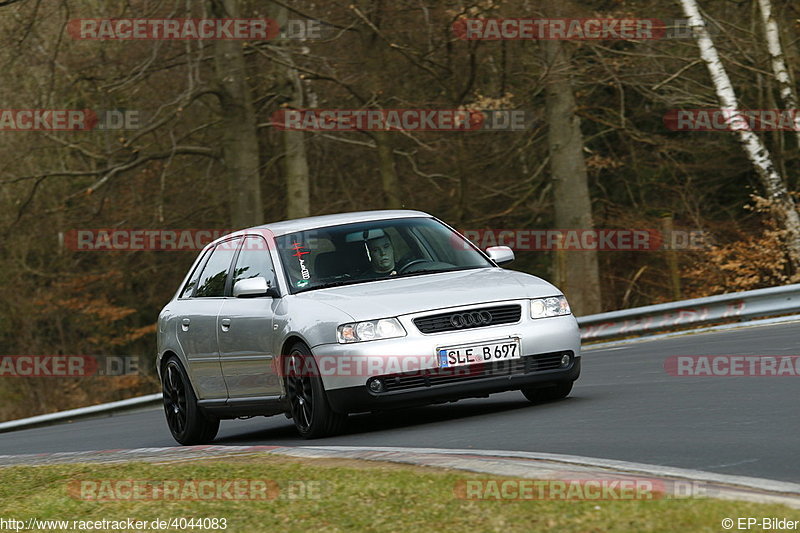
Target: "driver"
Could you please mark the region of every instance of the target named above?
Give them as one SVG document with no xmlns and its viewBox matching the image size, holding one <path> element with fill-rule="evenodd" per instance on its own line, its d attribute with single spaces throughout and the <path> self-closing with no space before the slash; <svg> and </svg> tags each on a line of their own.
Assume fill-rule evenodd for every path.
<svg viewBox="0 0 800 533">
<path fill-rule="evenodd" d="M 378 277 L 396 275 L 394 251 L 393 245 L 388 237 L 384 235 L 366 241 L 367 248 L 370 261 L 371 271 L 367 274 L 372 274 Z"/>
</svg>

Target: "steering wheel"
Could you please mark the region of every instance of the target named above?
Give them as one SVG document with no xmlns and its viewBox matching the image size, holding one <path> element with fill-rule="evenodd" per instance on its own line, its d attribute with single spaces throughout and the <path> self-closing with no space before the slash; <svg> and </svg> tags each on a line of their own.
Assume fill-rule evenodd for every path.
<svg viewBox="0 0 800 533">
<path fill-rule="evenodd" d="M 424 259 L 417 259 L 409 262 L 404 265 L 398 269 L 398 273 L 401 274 L 406 272 L 408 268 L 415 264 L 429 262 L 428 260 Z"/>
</svg>

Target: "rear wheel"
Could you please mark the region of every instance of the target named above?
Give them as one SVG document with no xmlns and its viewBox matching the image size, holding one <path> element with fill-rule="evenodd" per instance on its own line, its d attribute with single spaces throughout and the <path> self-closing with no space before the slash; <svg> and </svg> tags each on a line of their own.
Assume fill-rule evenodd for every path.
<svg viewBox="0 0 800 533">
<path fill-rule="evenodd" d="M 285 362 L 286 374 L 285 382 L 287 395 L 290 406 L 290 414 L 301 437 L 308 439 L 318 438 L 333 435 L 341 431 L 347 418 L 346 414 L 338 413 L 333 410 L 328 401 L 317 366 L 309 348 L 304 343 L 296 343 L 290 350 Z"/>
<path fill-rule="evenodd" d="M 190 384 L 188 376 L 176 357 L 171 357 L 167 362 L 162 373 L 162 381 L 163 401 L 167 423 L 174 438 L 178 443 L 185 445 L 192 445 L 208 443 L 214 439 L 218 431 L 220 420 L 204 414 L 197 404 L 197 399 Z"/>
<path fill-rule="evenodd" d="M 530 386 L 522 388 L 521 391 L 527 399 L 533 403 L 543 403 L 563 399 L 569 395 L 573 386 L 573 381 L 563 381 L 558 383 L 541 386 Z"/>
</svg>

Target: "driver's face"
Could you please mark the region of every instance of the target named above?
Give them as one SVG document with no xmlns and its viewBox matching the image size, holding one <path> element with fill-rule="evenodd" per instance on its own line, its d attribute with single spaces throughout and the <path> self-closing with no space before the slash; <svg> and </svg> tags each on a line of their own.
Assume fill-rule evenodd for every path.
<svg viewBox="0 0 800 533">
<path fill-rule="evenodd" d="M 388 238 L 384 236 L 368 241 L 368 246 L 372 268 L 377 272 L 387 272 L 393 270 L 395 265 L 393 246 Z"/>
</svg>

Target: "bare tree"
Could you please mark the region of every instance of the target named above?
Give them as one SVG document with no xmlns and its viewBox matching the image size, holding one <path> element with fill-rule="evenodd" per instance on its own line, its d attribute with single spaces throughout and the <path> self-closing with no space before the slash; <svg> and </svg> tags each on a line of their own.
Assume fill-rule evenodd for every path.
<svg viewBox="0 0 800 533">
<path fill-rule="evenodd" d="M 562 44 L 554 39 L 543 43 L 545 57 L 547 66 L 546 109 L 551 172 L 554 185 L 555 222 L 558 229 L 589 229 L 593 227 L 592 208 L 588 185 L 588 177 L 583 153 L 584 143 L 580 125 L 580 120 L 576 114 L 576 104 L 569 76 L 569 63 L 566 58 Z M 593 249 L 557 254 L 557 264 L 563 257 L 562 278 L 557 281 L 568 297 L 577 314 L 593 314 L 601 311 L 601 299 L 597 253 Z"/>
<path fill-rule="evenodd" d="M 232 227 L 239 228 L 261 224 L 264 220 L 260 182 L 260 161 L 255 114 L 247 78 L 245 60 L 241 43 L 235 40 L 220 39 L 214 42 L 216 88 L 221 108 L 221 142 L 224 163 L 227 173 Z M 212 13 L 219 18 L 238 18 L 241 10 L 241 0 L 210 0 Z"/>
<path fill-rule="evenodd" d="M 375 140 L 377 148 L 379 169 L 384 197 L 384 207 L 387 209 L 400 209 L 402 204 L 399 179 L 395 165 L 394 152 L 389 133 L 383 132 L 375 132 L 373 136 Z"/>
<path fill-rule="evenodd" d="M 375 107 L 380 107 L 386 94 L 391 94 L 391 82 L 386 75 L 387 65 L 393 55 L 387 52 L 387 46 L 392 46 L 387 41 L 379 26 L 382 19 L 386 16 L 387 6 L 379 2 L 369 6 L 370 11 L 365 13 L 357 6 L 350 6 L 360 24 L 361 42 L 364 57 L 363 61 L 367 70 L 368 90 L 370 95 L 369 104 Z M 400 181 L 395 163 L 394 146 L 395 142 L 391 134 L 384 131 L 377 131 L 372 133 L 377 153 L 378 165 L 383 195 L 383 207 L 387 209 L 396 209 L 402 206 Z"/>
<path fill-rule="evenodd" d="M 738 135 L 745 150 L 756 170 L 767 194 L 772 203 L 776 216 L 787 233 L 787 245 L 792 266 L 796 273 L 800 268 L 800 216 L 797 212 L 794 200 L 788 193 L 784 180 L 775 167 L 768 150 L 762 141 L 752 130 L 746 120 L 737 115 L 738 103 L 735 91 L 708 31 L 704 20 L 701 16 L 696 0 L 679 0 L 696 38 L 701 57 L 706 64 L 723 112 L 727 122 Z"/>
<path fill-rule="evenodd" d="M 785 109 L 798 110 L 798 98 L 787 67 L 785 56 L 780 40 L 780 31 L 776 20 L 772 12 L 771 0 L 758 0 L 760 10 L 764 27 L 765 38 L 770 56 L 773 73 L 777 81 L 781 98 Z M 795 115 L 795 130 L 798 146 L 800 146 L 800 116 Z"/>
<path fill-rule="evenodd" d="M 310 200 L 310 184 L 309 167 L 307 158 L 305 132 L 286 129 L 281 134 L 285 151 L 284 160 L 287 195 L 286 216 L 290 219 L 310 216 L 311 211 Z M 281 65 L 276 65 L 279 79 L 283 79 L 289 96 L 285 104 L 294 109 L 307 107 L 303 80 L 294 63 L 288 39 L 282 38 L 276 42 L 277 53 L 281 59 Z M 287 9 L 283 6 L 275 6 L 276 20 L 281 28 L 285 28 L 288 18 Z"/>
</svg>

